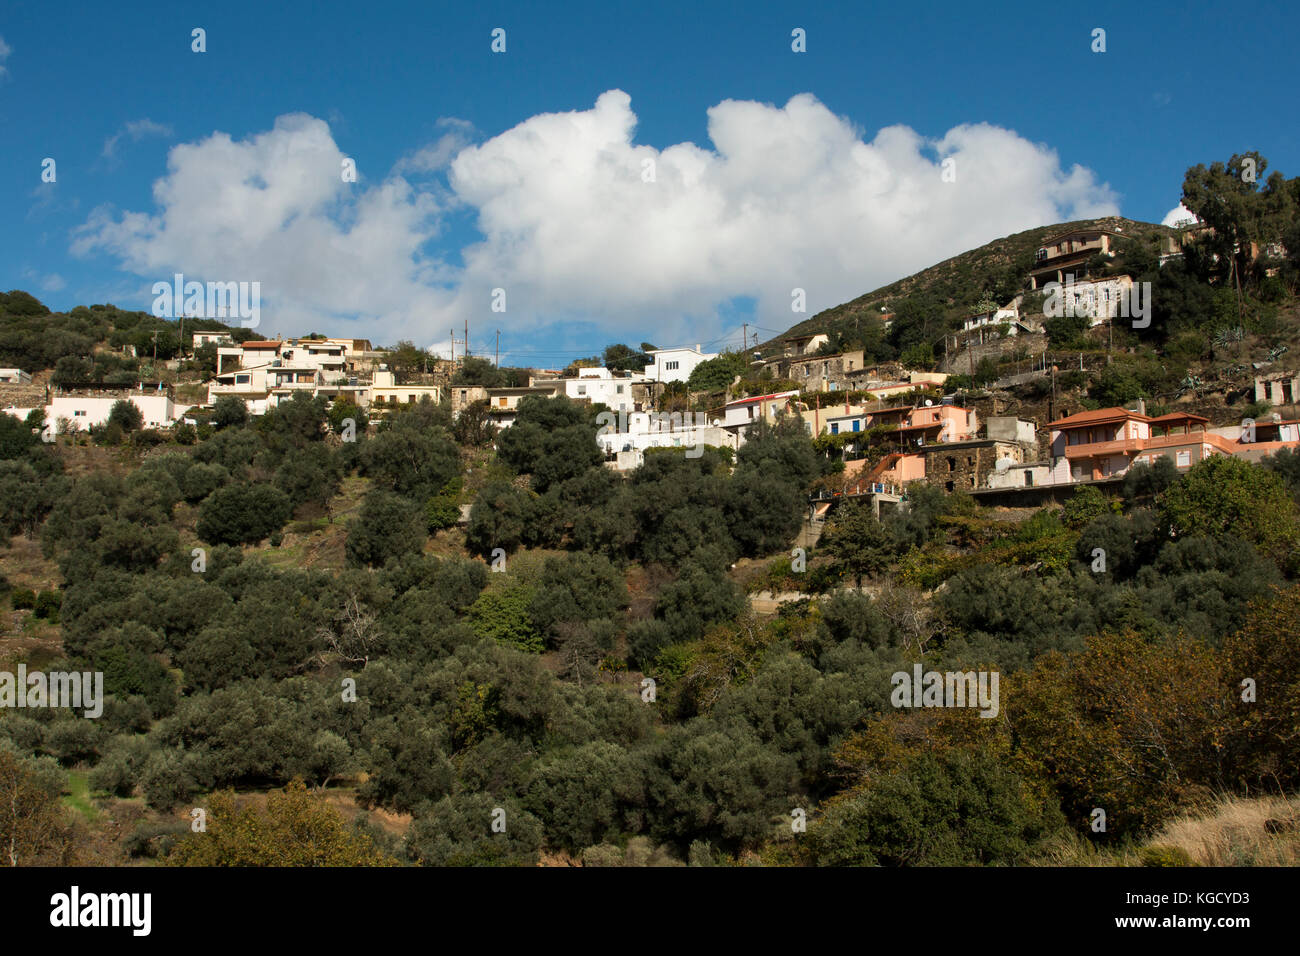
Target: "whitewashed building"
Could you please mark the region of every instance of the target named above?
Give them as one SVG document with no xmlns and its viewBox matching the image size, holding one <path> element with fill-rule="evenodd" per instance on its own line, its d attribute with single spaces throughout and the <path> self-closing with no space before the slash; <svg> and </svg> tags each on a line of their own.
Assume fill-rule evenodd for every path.
<svg viewBox="0 0 1300 956">
<path fill-rule="evenodd" d="M 644 377 L 655 382 L 687 382 L 692 371 L 701 363 L 718 357 L 718 353 L 703 353 L 698 343 L 693 349 L 683 347 L 652 350 L 648 353 L 654 360 L 652 364 L 645 366 Z"/>
<path fill-rule="evenodd" d="M 190 406 L 175 404 L 171 387 L 157 383 L 140 383 L 131 385 L 115 385 L 105 384 L 80 387 L 56 388 L 50 402 L 45 408 L 45 426 L 64 432 L 60 422 L 67 421 L 70 431 L 85 431 L 106 423 L 113 407 L 120 400 L 128 401 L 141 411 L 143 428 L 171 428 Z"/>
<path fill-rule="evenodd" d="M 707 446 L 734 449 L 739 445 L 737 435 L 723 428 L 720 420 L 710 418 L 704 413 L 668 413 L 632 412 L 616 416 L 614 425 L 603 425 L 597 432 L 596 440 L 607 459 L 607 464 L 615 470 L 624 471 L 639 467 L 644 460 L 645 451 L 652 448 L 681 448 L 699 454 L 697 450 Z"/>
<path fill-rule="evenodd" d="M 633 385 L 645 383 L 645 377 L 638 375 L 616 375 L 607 367 L 578 368 L 578 376 L 569 378 L 530 378 L 530 386 L 553 386 L 563 390 L 556 392 L 574 400 L 588 401 L 592 404 L 603 404 L 614 410 L 633 410 L 636 406 L 633 394 Z"/>
<path fill-rule="evenodd" d="M 219 374 L 208 385 L 208 405 L 212 404 L 222 395 L 234 395 L 244 400 L 251 414 L 263 414 L 269 408 L 274 407 L 297 391 L 305 391 L 314 396 L 324 381 L 320 369 L 309 366 L 294 366 L 276 361 L 251 367 L 241 367 Z"/>
</svg>

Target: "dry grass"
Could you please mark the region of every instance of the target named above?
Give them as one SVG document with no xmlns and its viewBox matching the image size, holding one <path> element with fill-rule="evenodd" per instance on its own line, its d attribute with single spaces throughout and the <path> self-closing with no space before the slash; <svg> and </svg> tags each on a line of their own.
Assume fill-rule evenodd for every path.
<svg viewBox="0 0 1300 956">
<path fill-rule="evenodd" d="M 1137 845 L 1131 844 L 1113 848 L 1099 847 L 1086 837 L 1071 833 L 1055 839 L 1030 865 L 1037 866 L 1142 866 L 1149 862 L 1152 856 L 1183 858 L 1194 866 L 1243 867 L 1300 866 L 1300 796 L 1246 798 L 1229 796 L 1220 798 L 1203 809 L 1192 811 L 1171 821 L 1157 833 Z"/>
<path fill-rule="evenodd" d="M 346 566 L 345 549 L 348 521 L 359 512 L 366 492 L 371 485 L 368 479 L 352 476 L 343 479 L 339 494 L 331 500 L 329 509 L 333 521 L 314 521 L 315 529 L 307 533 L 291 530 L 296 525 L 302 527 L 303 523 L 291 521 L 285 531 L 281 547 L 275 548 L 266 543 L 245 549 L 246 554 L 255 554 L 272 566 L 281 569 L 340 570 Z"/>
<path fill-rule="evenodd" d="M 1230 797 L 1219 800 L 1206 814 L 1190 814 L 1173 821 L 1148 843 L 1152 846 L 1170 846 L 1183 850 L 1195 864 L 1205 866 L 1300 866 L 1300 796 L 1247 798 Z"/>
<path fill-rule="evenodd" d="M 43 557 L 39 540 L 19 535 L 10 539 L 7 547 L 0 551 L 0 571 L 7 579 L 12 587 L 22 587 L 37 591 L 54 589 L 62 582 L 56 563 Z"/>
</svg>

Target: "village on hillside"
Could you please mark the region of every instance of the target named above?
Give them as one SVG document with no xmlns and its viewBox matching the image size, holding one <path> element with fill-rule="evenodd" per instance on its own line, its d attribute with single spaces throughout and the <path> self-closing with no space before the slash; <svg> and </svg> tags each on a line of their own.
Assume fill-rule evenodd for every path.
<svg viewBox="0 0 1300 956">
<path fill-rule="evenodd" d="M 1191 411 L 1173 410 L 1151 416 L 1140 398 L 1129 407 L 1066 410 L 1055 402 L 1056 365 L 1049 365 L 1043 312 L 1024 308 L 1028 296 L 1056 288 L 1064 314 L 1085 316 L 1092 331 L 1128 321 L 1135 280 L 1126 274 L 1086 278 L 1088 261 L 1113 257 L 1121 232 L 1101 227 L 1071 230 L 1045 239 L 1018 295 L 1004 305 L 968 316 L 957 333 L 945 336 L 944 371 L 913 369 L 898 361 L 872 364 L 861 350 L 835 351 L 826 333 L 799 333 L 741 354 L 748 370 L 707 411 L 681 412 L 681 396 L 697 367 L 720 358 L 697 345 L 649 349 L 640 372 L 576 362 L 568 371 L 530 369 L 518 385 L 490 386 L 461 382 L 465 356 L 426 361 L 424 370 L 397 372 L 390 366 L 391 352 L 361 338 L 235 338 L 241 330 L 193 331 L 191 349 L 215 348 L 216 373 L 201 383 L 202 400 L 188 403 L 177 397 L 178 385 L 161 382 L 87 382 L 39 385 L 24 369 L 0 369 L 0 411 L 38 424 L 47 440 L 103 428 L 119 400 L 137 407 L 143 428 L 166 430 L 202 422 L 221 398 L 238 399 L 254 417 L 302 395 L 357 409 L 372 423 L 402 404 L 449 401 L 453 420 L 471 408 L 497 431 L 511 426 L 525 397 L 562 397 L 615 412 L 617 425 L 600 429 L 597 439 L 609 468 L 626 473 L 642 464 L 647 449 L 716 447 L 737 450 L 754 423 L 792 417 L 845 466 L 812 499 L 807 521 L 817 525 L 839 498 L 866 498 L 875 512 L 906 502 L 906 488 L 916 481 L 970 493 L 986 503 L 1031 506 L 1063 499 L 1075 485 L 1119 485 L 1132 466 L 1167 458 L 1181 473 L 1213 454 L 1255 460 L 1300 444 L 1300 419 L 1276 410 L 1261 420 L 1216 421 Z M 948 389 L 949 379 L 972 379 L 976 364 L 1006 353 L 1024 357 L 1014 373 L 990 384 L 1005 386 L 1046 378 L 1053 392 L 1045 406 L 1019 412 L 1006 401 Z M 1300 401 L 1300 372 L 1265 362 L 1254 376 L 1254 401 L 1293 414 Z M 1181 256 L 1183 246 L 1209 230 L 1191 221 L 1163 240 L 1159 265 Z M 1285 257 L 1285 247 L 1251 248 L 1251 259 Z M 686 392 L 697 406 L 718 392 Z M 882 311 L 878 320 L 886 331 L 894 316 Z M 174 371 L 183 365 L 179 357 L 163 363 Z"/>
</svg>

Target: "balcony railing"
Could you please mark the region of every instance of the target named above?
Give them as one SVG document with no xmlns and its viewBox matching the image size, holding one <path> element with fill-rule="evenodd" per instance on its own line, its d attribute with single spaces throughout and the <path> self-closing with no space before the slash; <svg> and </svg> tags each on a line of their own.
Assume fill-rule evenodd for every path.
<svg viewBox="0 0 1300 956">
<path fill-rule="evenodd" d="M 1065 445 L 1065 458 L 1070 459 L 1086 458 L 1102 455 L 1120 454 L 1141 451 L 1146 445 L 1148 439 L 1136 438 L 1125 438 L 1113 440 Z"/>
</svg>

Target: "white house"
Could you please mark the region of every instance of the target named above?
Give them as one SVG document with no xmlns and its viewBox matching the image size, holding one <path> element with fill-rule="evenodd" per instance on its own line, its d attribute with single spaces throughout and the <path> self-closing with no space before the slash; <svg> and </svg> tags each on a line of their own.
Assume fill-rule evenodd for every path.
<svg viewBox="0 0 1300 956">
<path fill-rule="evenodd" d="M 324 384 L 322 372 L 317 368 L 303 365 L 289 365 L 278 360 L 255 366 L 238 368 L 217 375 L 208 385 L 208 404 L 212 405 L 221 395 L 236 395 L 245 401 L 251 414 L 262 414 L 297 391 L 304 390 L 315 396 L 318 387 Z"/>
<path fill-rule="evenodd" d="M 14 368 L 0 368 L 0 383 L 9 384 L 30 384 L 32 379 L 30 374 L 20 369 Z"/>
<path fill-rule="evenodd" d="M 62 430 L 59 425 L 61 419 L 71 423 L 71 430 L 84 431 L 107 422 L 112 408 L 120 400 L 127 400 L 141 412 L 143 428 L 172 427 L 189 406 L 175 404 L 171 390 L 168 386 L 155 383 L 142 383 L 135 385 L 108 385 L 56 389 L 49 405 L 45 407 L 45 425 Z"/>
<path fill-rule="evenodd" d="M 999 326 L 1005 324 L 1009 326 L 1009 335 L 1015 335 L 1019 331 L 1017 324 L 1019 317 L 1018 309 L 1012 308 L 1000 308 L 993 311 L 977 314 L 966 319 L 963 323 L 963 331 L 971 331 L 990 326 Z"/>
<path fill-rule="evenodd" d="M 571 399 L 589 401 L 593 404 L 603 404 L 615 410 L 630 410 L 635 408 L 632 385 L 644 382 L 645 377 L 628 375 L 618 376 L 605 367 L 578 368 L 578 376 L 571 378 L 530 378 L 530 386 L 557 386 L 563 390 L 559 393 Z"/>
<path fill-rule="evenodd" d="M 332 383 L 346 376 L 345 348 L 342 343 L 325 340 L 299 339 L 283 345 L 279 352 L 279 356 L 284 363 L 302 367 L 319 368 L 324 375 L 326 381 Z"/>
<path fill-rule="evenodd" d="M 280 341 L 249 341 L 236 346 L 218 347 L 218 359 L 217 370 L 219 374 L 235 368 L 248 368 L 270 363 L 281 356 L 281 350 L 287 344 Z"/>
<path fill-rule="evenodd" d="M 233 344 L 229 331 L 197 331 L 193 333 L 193 348 L 198 348 L 210 344 L 220 346 L 224 346 Z"/>
<path fill-rule="evenodd" d="M 703 362 L 716 358 L 718 353 L 703 353 L 698 344 L 693 348 L 683 347 L 651 350 L 648 354 L 654 358 L 653 364 L 645 366 L 644 377 L 657 382 L 686 382 L 694 368 Z"/>
<path fill-rule="evenodd" d="M 703 413 L 661 413 L 634 412 L 621 416 L 615 427 L 602 427 L 595 438 L 607 458 L 607 464 L 615 470 L 624 471 L 638 467 L 644 462 L 644 452 L 650 448 L 684 448 L 697 455 L 704 446 L 736 449 L 738 443 L 737 436 L 722 427 L 720 422 L 709 418 Z"/>
<path fill-rule="evenodd" d="M 802 411 L 798 389 L 776 393 L 731 401 L 723 406 L 722 427 L 736 435 L 739 443 L 743 443 L 745 433 L 751 425 L 761 420 L 774 422 L 778 414 L 787 410 L 799 415 Z"/>
<path fill-rule="evenodd" d="M 435 385 L 396 385 L 394 372 L 382 366 L 373 373 L 370 392 L 370 400 L 373 406 L 393 405 L 418 402 L 427 397 L 432 403 L 440 403 L 442 394 L 441 386 Z"/>
</svg>

